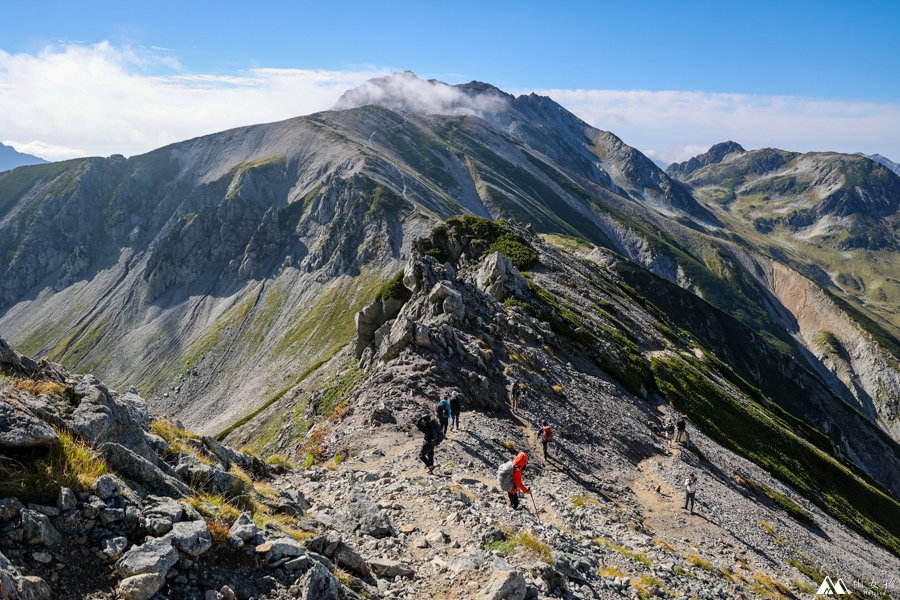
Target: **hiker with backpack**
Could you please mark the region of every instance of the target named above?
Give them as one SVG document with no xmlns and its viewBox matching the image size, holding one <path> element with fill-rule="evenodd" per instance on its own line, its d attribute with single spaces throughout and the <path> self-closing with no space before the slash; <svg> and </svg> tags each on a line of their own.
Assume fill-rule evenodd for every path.
<svg viewBox="0 0 900 600">
<path fill-rule="evenodd" d="M 526 466 L 528 462 L 528 456 L 523 452 L 519 452 L 514 459 L 500 465 L 497 473 L 498 483 L 501 488 L 507 492 L 510 506 L 516 511 L 519 506 L 518 491 L 520 490 L 526 494 L 531 494 L 530 489 L 525 486 L 522 480 L 522 471 Z"/>
<path fill-rule="evenodd" d="M 450 406 L 452 413 L 451 417 L 452 423 L 456 430 L 459 431 L 459 419 L 461 408 L 461 395 L 456 391 L 452 391 L 450 395 Z"/>
<path fill-rule="evenodd" d="M 438 419 L 444 435 L 447 433 L 449 422 L 452 412 L 451 406 L 446 398 L 442 398 L 437 404 L 435 408 Z"/>
<path fill-rule="evenodd" d="M 518 409 L 518 405 L 521 398 L 522 392 L 522 385 L 517 381 L 512 384 L 510 395 L 510 404 L 511 412 L 515 413 Z"/>
<path fill-rule="evenodd" d="M 685 503 L 683 509 L 688 511 L 688 506 L 690 503 L 690 514 L 694 514 L 694 500 L 697 488 L 697 478 L 695 473 L 691 473 L 685 481 Z"/>
<path fill-rule="evenodd" d="M 545 421 L 540 431 L 540 439 L 543 449 L 543 455 L 545 462 L 548 460 L 548 451 L 547 451 L 549 443 L 553 440 L 553 434 L 552 429 Z"/>
<path fill-rule="evenodd" d="M 687 444 L 686 422 L 684 418 L 680 417 L 676 424 L 676 433 L 674 443 L 678 444 L 677 443 L 683 440 Z"/>
<path fill-rule="evenodd" d="M 433 473 L 434 463 L 434 450 L 436 446 L 440 444 L 444 437 L 441 425 L 432 418 L 426 415 L 421 415 L 416 422 L 416 427 L 424 434 L 423 444 L 419 456 L 430 473 Z"/>
</svg>

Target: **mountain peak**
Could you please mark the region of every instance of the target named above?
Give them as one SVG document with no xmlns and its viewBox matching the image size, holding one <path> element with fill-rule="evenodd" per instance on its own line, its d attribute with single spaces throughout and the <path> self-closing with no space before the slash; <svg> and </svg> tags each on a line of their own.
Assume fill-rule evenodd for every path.
<svg viewBox="0 0 900 600">
<path fill-rule="evenodd" d="M 21 166 L 31 165 L 44 163 L 48 161 L 35 156 L 17 151 L 14 147 L 5 145 L 0 142 L 0 172 L 15 168 Z"/>
<path fill-rule="evenodd" d="M 488 84 L 476 81 L 456 86 L 452 86 L 441 81 L 421 79 L 411 71 L 405 71 L 369 80 L 343 94 L 334 106 L 333 110 L 344 110 L 369 105 L 377 105 L 396 111 L 424 115 L 462 115 L 481 116 L 501 110 L 513 97 Z"/>
<path fill-rule="evenodd" d="M 672 163 L 666 170 L 667 174 L 676 178 L 683 178 L 689 175 L 695 171 L 709 164 L 716 164 L 723 161 L 730 154 L 747 152 L 740 144 L 733 141 L 727 141 L 715 144 L 706 152 L 681 163 Z"/>
</svg>

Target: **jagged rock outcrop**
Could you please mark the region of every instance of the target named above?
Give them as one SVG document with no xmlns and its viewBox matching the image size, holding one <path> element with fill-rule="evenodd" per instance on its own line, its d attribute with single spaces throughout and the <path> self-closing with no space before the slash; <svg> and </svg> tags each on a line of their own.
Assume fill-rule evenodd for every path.
<svg viewBox="0 0 900 600">
<path fill-rule="evenodd" d="M 475 275 L 475 284 L 483 291 L 491 295 L 501 302 L 510 297 L 522 296 L 527 287 L 527 283 L 520 273 L 508 258 L 499 252 L 494 252 L 486 257 Z"/>
</svg>

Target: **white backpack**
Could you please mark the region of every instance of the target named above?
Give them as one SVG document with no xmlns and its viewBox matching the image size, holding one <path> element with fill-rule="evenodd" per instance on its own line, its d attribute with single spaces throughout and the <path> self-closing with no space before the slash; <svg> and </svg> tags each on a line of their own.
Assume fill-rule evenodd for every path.
<svg viewBox="0 0 900 600">
<path fill-rule="evenodd" d="M 500 465 L 497 472 L 497 477 L 498 485 L 507 492 L 514 487 L 513 478 L 514 466 L 512 461 L 509 461 Z"/>
</svg>

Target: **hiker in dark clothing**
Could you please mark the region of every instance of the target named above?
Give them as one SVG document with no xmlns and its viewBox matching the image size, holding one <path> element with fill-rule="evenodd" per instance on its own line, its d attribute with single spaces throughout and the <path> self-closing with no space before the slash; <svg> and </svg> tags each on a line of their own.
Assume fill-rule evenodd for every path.
<svg viewBox="0 0 900 600">
<path fill-rule="evenodd" d="M 518 409 L 518 405 L 521 398 L 522 392 L 522 385 L 518 382 L 514 382 L 511 389 L 510 396 L 511 410 L 514 414 Z"/>
<path fill-rule="evenodd" d="M 552 441 L 553 437 L 552 428 L 545 422 L 544 422 L 540 432 L 540 439 L 543 449 L 543 455 L 545 462 L 548 460 L 548 451 L 547 451 L 549 443 Z"/>
<path fill-rule="evenodd" d="M 695 474 L 691 473 L 685 482 L 685 499 L 684 510 L 688 510 L 688 506 L 690 505 L 690 514 L 694 514 L 694 500 L 697 487 L 697 478 Z"/>
<path fill-rule="evenodd" d="M 450 403 L 452 424 L 458 432 L 459 429 L 459 419 L 461 408 L 461 396 L 457 391 L 452 391 L 450 397 Z"/>
<path fill-rule="evenodd" d="M 444 398 L 440 400 L 435 409 L 441 427 L 444 435 L 446 435 L 452 411 L 450 403 Z"/>
<path fill-rule="evenodd" d="M 676 431 L 675 440 L 674 440 L 676 444 L 683 440 L 686 442 L 686 423 L 684 418 L 679 418 L 676 424 Z"/>
<path fill-rule="evenodd" d="M 433 472 L 434 464 L 434 448 L 441 442 L 443 438 L 441 427 L 436 421 L 426 415 L 422 415 L 416 422 L 416 427 L 424 434 L 423 444 L 420 452 L 419 457 L 425 465 L 429 472 Z"/>
</svg>

